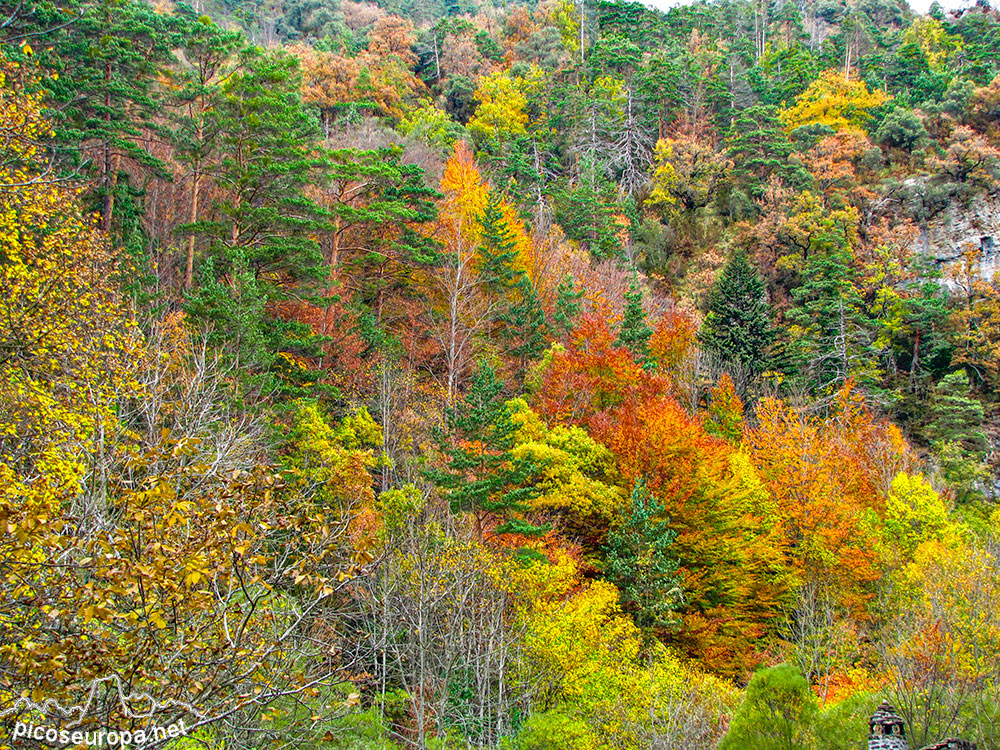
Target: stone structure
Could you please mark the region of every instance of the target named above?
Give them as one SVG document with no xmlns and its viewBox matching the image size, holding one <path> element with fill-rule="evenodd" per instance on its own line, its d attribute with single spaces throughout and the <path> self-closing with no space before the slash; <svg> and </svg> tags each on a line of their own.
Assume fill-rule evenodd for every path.
<svg viewBox="0 0 1000 750">
<path fill-rule="evenodd" d="M 894 709 L 887 701 L 883 701 L 869 721 L 869 729 L 868 750 L 910 750 L 905 732 L 905 722 L 903 718 L 896 714 Z"/>
<path fill-rule="evenodd" d="M 909 750 L 905 721 L 887 701 L 883 701 L 869 721 L 869 729 L 868 750 Z M 951 738 L 926 746 L 920 750 L 977 750 L 977 746 L 970 741 Z"/>
</svg>

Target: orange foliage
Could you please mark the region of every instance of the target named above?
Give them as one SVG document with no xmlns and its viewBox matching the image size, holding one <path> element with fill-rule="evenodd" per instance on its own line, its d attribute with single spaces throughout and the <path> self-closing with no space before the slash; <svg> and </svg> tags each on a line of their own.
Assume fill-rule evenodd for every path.
<svg viewBox="0 0 1000 750">
<path fill-rule="evenodd" d="M 665 379 L 645 373 L 627 349 L 616 346 L 606 318 L 585 314 L 571 335 L 568 349 L 554 355 L 538 396 L 538 411 L 550 421 L 571 422 L 584 426 L 590 431 L 599 423 L 613 422 L 622 417 L 644 396 L 666 392 L 667 386 Z"/>
<path fill-rule="evenodd" d="M 874 536 L 867 522 L 866 511 L 882 512 L 892 476 L 907 468 L 911 460 L 899 431 L 886 423 L 876 422 L 849 381 L 839 393 L 831 415 L 825 419 L 798 413 L 779 400 L 765 399 L 757 405 L 758 426 L 746 433 L 746 443 L 787 524 L 788 541 L 796 568 L 805 579 L 833 584 L 842 603 L 861 616 L 875 580 L 879 577 L 878 552 L 873 543 Z"/>
<path fill-rule="evenodd" d="M 674 372 L 680 369 L 681 365 L 694 351 L 698 326 L 696 321 L 687 313 L 678 309 L 672 309 L 662 315 L 657 322 L 649 343 L 651 355 L 659 370 L 667 372 Z"/>
<path fill-rule="evenodd" d="M 678 558 L 685 596 L 680 633 L 662 634 L 713 670 L 732 676 L 745 675 L 763 659 L 761 638 L 767 635 L 792 581 L 784 561 L 785 545 L 781 524 L 769 513 L 769 501 L 746 455 L 737 452 L 733 445 L 707 433 L 701 417 L 689 415 L 669 394 L 669 382 L 664 376 L 644 371 L 624 348 L 615 346 L 606 320 L 586 315 L 574 332 L 567 350 L 555 354 L 537 396 L 539 411 L 550 420 L 579 423 L 614 453 L 625 487 L 645 476 L 650 491 L 666 509 L 666 520 L 678 535 L 670 550 Z"/>
</svg>

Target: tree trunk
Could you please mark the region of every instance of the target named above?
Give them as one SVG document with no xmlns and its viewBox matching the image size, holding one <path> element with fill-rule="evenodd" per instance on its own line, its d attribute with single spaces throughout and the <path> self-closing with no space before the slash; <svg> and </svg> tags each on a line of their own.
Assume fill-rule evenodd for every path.
<svg viewBox="0 0 1000 750">
<path fill-rule="evenodd" d="M 195 242 L 195 237 L 193 233 L 189 235 L 187 245 L 184 288 L 188 290 L 192 289 L 193 285 L 193 273 Z M 193 224 L 197 221 L 198 212 L 199 194 L 201 176 L 199 168 L 196 166 L 193 176 L 192 187 L 192 198 L 189 215 L 189 222 Z"/>
<path fill-rule="evenodd" d="M 110 141 L 105 138 L 103 145 L 103 152 L 101 181 L 104 194 L 101 221 L 101 228 L 106 232 L 110 231 L 114 204 L 112 153 Z M 106 126 L 110 131 L 111 107 L 111 94 L 110 87 L 112 76 L 112 67 L 110 61 L 105 63 L 104 77 L 105 87 L 104 103 L 105 107 L 104 119 Z"/>
</svg>

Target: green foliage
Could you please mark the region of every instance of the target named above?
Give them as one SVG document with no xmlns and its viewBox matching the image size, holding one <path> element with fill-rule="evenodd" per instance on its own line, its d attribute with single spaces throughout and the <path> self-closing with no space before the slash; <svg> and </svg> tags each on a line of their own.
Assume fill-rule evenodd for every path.
<svg viewBox="0 0 1000 750">
<path fill-rule="evenodd" d="M 226 188 L 212 216 L 186 226 L 185 230 L 205 243 L 210 258 L 200 269 L 201 284 L 188 300 L 187 309 L 198 324 L 211 326 L 217 341 L 225 340 L 241 361 L 266 371 L 275 366 L 278 352 L 314 353 L 317 342 L 304 327 L 281 323 L 273 317 L 270 306 L 294 293 L 305 294 L 324 273 L 323 259 L 314 236 L 325 213 L 304 192 L 319 166 L 313 150 L 318 144 L 318 122 L 301 104 L 296 63 L 291 58 L 246 48 L 240 54 L 239 71 L 230 76 L 206 118 L 206 126 L 215 133 L 221 160 L 214 180 Z"/>
<path fill-rule="evenodd" d="M 817 747 L 815 733 L 818 710 L 817 701 L 804 677 L 791 665 L 784 664 L 757 671 L 748 684 L 741 704 L 733 718 L 728 732 L 719 746 L 719 750 L 809 750 Z"/>
<path fill-rule="evenodd" d="M 357 280 L 357 298 L 374 311 L 376 323 L 382 324 L 383 302 L 389 294 L 405 295 L 412 293 L 414 273 L 437 265 L 439 261 L 439 244 L 419 229 L 437 216 L 434 200 L 440 195 L 425 184 L 423 170 L 416 165 L 403 163 L 402 150 L 398 146 L 376 149 L 337 149 L 326 153 L 326 160 L 318 164 L 322 171 L 317 176 L 321 183 L 328 185 L 336 198 L 326 210 L 334 223 L 331 243 L 336 243 L 336 253 L 331 253 L 330 266 L 341 266 Z M 349 248 L 340 248 L 342 236 L 354 239 Z"/>
<path fill-rule="evenodd" d="M 625 303 L 623 319 L 620 325 L 616 344 L 630 350 L 635 357 L 637 362 L 644 364 L 649 361 L 649 341 L 652 335 L 652 329 L 648 326 L 642 302 L 643 297 L 637 275 L 634 273 L 629 288 L 625 295 Z"/>
<path fill-rule="evenodd" d="M 55 135 L 67 147 L 59 153 L 73 161 L 65 166 L 83 166 L 97 188 L 91 193 L 105 229 L 112 229 L 116 182 L 130 179 L 121 169 L 121 160 L 166 174 L 165 166 L 140 137 L 144 129 L 157 130 L 153 121 L 159 105 L 154 90 L 154 78 L 171 59 L 173 50 L 179 45 L 182 24 L 138 0 L 100 0 L 91 4 L 73 0 L 59 8 L 45 3 L 24 17 L 30 21 L 24 32 L 32 37 L 50 27 L 58 30 L 45 35 L 40 58 L 59 75 L 48 82 L 56 114 Z M 85 142 L 98 144 L 97 159 L 87 159 L 76 146 Z"/>
<path fill-rule="evenodd" d="M 878 382 L 881 374 L 871 346 L 873 324 L 869 316 L 871 311 L 858 287 L 858 273 L 853 266 L 850 250 L 850 227 L 833 216 L 823 216 L 815 235 L 811 239 L 811 248 L 802 270 L 802 283 L 791 291 L 796 305 L 786 313 L 786 320 L 791 323 L 791 352 L 803 381 L 821 392 L 827 392 L 852 378 L 866 387 L 872 387 Z"/>
<path fill-rule="evenodd" d="M 619 587 L 622 594 L 623 608 L 632 613 L 639 628 L 671 628 L 678 623 L 672 613 L 683 605 L 683 593 L 678 572 L 678 561 L 671 554 L 671 547 L 677 535 L 670 527 L 664 508 L 649 492 L 644 479 L 639 479 L 631 493 L 630 505 L 621 524 L 612 528 L 608 535 L 604 563 L 604 575 Z"/>
<path fill-rule="evenodd" d="M 801 188 L 809 182 L 809 175 L 801 165 L 789 158 L 792 153 L 792 144 L 785 133 L 776 106 L 755 105 L 738 112 L 727 135 L 727 154 L 734 164 L 733 177 L 736 186 L 752 199 L 761 197 L 768 179 L 773 175 L 794 187 Z"/>
<path fill-rule="evenodd" d="M 965 370 L 959 370 L 946 376 L 936 385 L 929 409 L 930 421 L 926 429 L 927 437 L 932 441 L 949 441 L 958 443 L 973 455 L 981 455 L 987 444 L 986 438 L 982 431 L 984 412 L 982 403 L 971 394 L 969 380 Z"/>
<path fill-rule="evenodd" d="M 817 717 L 816 730 L 816 750 L 855 750 L 864 746 L 868 735 L 868 721 L 880 702 L 880 697 L 869 693 L 859 692 L 822 711 Z"/>
<path fill-rule="evenodd" d="M 560 281 L 557 288 L 557 296 L 553 318 L 554 328 L 561 333 L 567 333 L 573 328 L 575 320 L 580 311 L 581 305 L 580 301 L 584 293 L 584 288 L 577 289 L 572 276 L 568 273 Z"/>
<path fill-rule="evenodd" d="M 536 359 L 546 347 L 549 328 L 544 311 L 541 306 L 536 292 L 527 275 L 522 273 L 511 291 L 513 299 L 507 312 L 502 315 L 500 321 L 505 324 L 502 337 L 508 341 L 508 351 L 523 365 Z"/>
<path fill-rule="evenodd" d="M 767 367 L 767 353 L 773 337 L 772 316 L 763 283 L 744 252 L 738 248 L 733 254 L 712 288 L 709 304 L 709 311 L 699 332 L 699 339 L 706 350 L 720 357 L 724 363 L 733 363 L 741 372 L 753 377 L 760 375 Z"/>
<path fill-rule="evenodd" d="M 577 242 L 596 259 L 602 259 L 621 256 L 622 249 L 618 234 L 620 230 L 616 217 L 617 201 L 613 185 L 602 178 L 592 184 L 586 180 L 558 187 L 554 193 L 553 199 L 556 218 L 568 238 Z"/>
<path fill-rule="evenodd" d="M 982 403 L 970 393 L 970 383 L 965 370 L 959 370 L 948 375 L 938 383 L 930 400 L 929 411 L 930 420 L 925 431 L 944 478 L 955 489 L 957 500 L 966 501 L 981 498 L 988 475 L 982 461 L 987 445 L 987 439 L 982 430 L 984 415 Z"/>
<path fill-rule="evenodd" d="M 473 513 L 479 533 L 483 534 L 483 522 L 490 516 L 498 517 L 501 521 L 494 533 L 541 534 L 547 527 L 524 522 L 523 515 L 529 508 L 529 503 L 540 491 L 533 482 L 541 467 L 529 457 L 514 457 L 517 429 L 511 417 L 511 410 L 503 397 L 504 387 L 490 366 L 484 365 L 478 369 L 463 399 L 446 412 L 446 430 L 437 437 L 440 450 L 448 460 L 446 466 L 428 471 L 428 476 L 447 500 L 454 511 Z"/>
<path fill-rule="evenodd" d="M 518 734 L 512 746 L 515 750 L 592 750 L 597 747 L 598 740 L 586 722 L 562 710 L 556 708 L 546 711 L 540 711 L 532 713 Z"/>
<path fill-rule="evenodd" d="M 892 148 L 899 149 L 908 153 L 921 149 L 927 144 L 929 136 L 919 116 L 910 110 L 902 108 L 895 108 L 883 119 L 874 135 L 874 142 Z"/>
</svg>

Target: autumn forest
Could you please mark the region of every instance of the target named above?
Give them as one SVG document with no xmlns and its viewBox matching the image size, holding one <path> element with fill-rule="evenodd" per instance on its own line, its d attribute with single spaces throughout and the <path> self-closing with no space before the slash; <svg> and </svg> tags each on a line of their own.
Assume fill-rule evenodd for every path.
<svg viewBox="0 0 1000 750">
<path fill-rule="evenodd" d="M 502 750 L 862 750 L 873 711 L 887 699 L 905 721 L 912 750 L 950 736 L 1000 749 L 1000 30 L 990 3 L 918 13 L 902 0 L 699 0 L 662 11 L 613 0 L 0 0 L 0 747 L 54 748 L 43 727 L 130 732 L 184 720 L 184 735 L 144 745 L 179 750 Z"/>
</svg>

